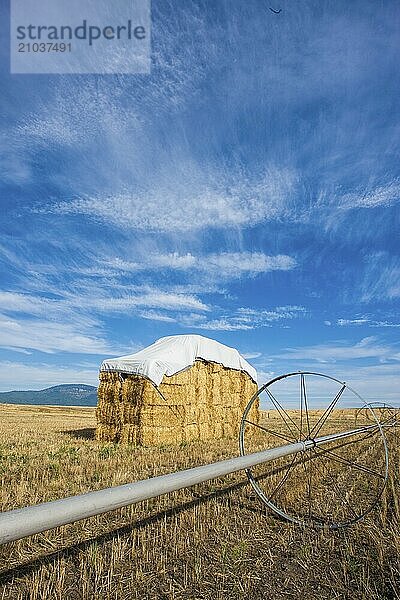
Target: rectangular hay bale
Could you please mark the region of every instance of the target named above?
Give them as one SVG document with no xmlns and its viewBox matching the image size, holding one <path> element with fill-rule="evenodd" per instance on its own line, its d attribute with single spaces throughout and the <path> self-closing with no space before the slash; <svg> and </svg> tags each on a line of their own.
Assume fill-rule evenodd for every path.
<svg viewBox="0 0 400 600">
<path fill-rule="evenodd" d="M 111 372 L 101 372 L 96 413 L 97 421 L 96 439 L 104 441 L 119 441 L 136 445 L 147 445 L 177 444 L 185 442 L 237 436 L 243 411 L 250 399 L 257 390 L 257 386 L 247 373 L 227 368 L 220 364 L 197 360 L 191 367 L 170 377 L 165 376 L 157 389 L 148 379 L 139 375 L 122 375 Z M 255 422 L 259 422 L 259 412 L 257 402 L 249 417 Z"/>
</svg>

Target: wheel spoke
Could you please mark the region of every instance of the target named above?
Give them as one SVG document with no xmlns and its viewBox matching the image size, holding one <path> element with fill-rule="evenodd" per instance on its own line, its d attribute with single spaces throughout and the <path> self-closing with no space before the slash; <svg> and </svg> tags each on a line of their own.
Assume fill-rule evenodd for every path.
<svg viewBox="0 0 400 600">
<path fill-rule="evenodd" d="M 298 431 L 300 431 L 298 426 L 277 400 L 273 395 L 267 387 L 266 391 L 271 401 L 277 410 L 289 430 L 295 439 L 296 435 L 294 434 L 289 422 L 291 422 L 295 427 Z"/>
<path fill-rule="evenodd" d="M 334 475 L 330 470 L 325 463 L 325 468 L 327 472 L 328 476 L 330 480 L 330 484 L 334 491 L 336 496 L 349 507 L 353 514 L 356 519 L 359 519 L 360 517 L 354 509 L 352 505 L 349 503 L 347 499 L 339 489 L 336 483 L 336 479 Z M 322 477 L 325 476 L 321 470 L 316 463 L 317 463 L 317 459 L 314 465 Z"/>
<path fill-rule="evenodd" d="M 260 474 L 254 475 L 254 479 L 256 480 L 275 475 L 280 473 L 286 469 L 290 463 L 287 463 L 284 465 Z M 311 457 L 304 458 L 304 452 L 300 452 L 295 454 L 294 467 L 296 467 L 303 463 L 311 462 Z M 300 454 L 301 458 L 297 458 Z M 247 470 L 251 472 L 251 469 Z"/>
<path fill-rule="evenodd" d="M 373 439 L 371 444 L 370 442 L 367 447 L 358 454 L 357 457 L 358 461 L 359 460 L 363 458 L 367 452 L 371 453 L 372 451 L 376 449 L 377 440 L 376 437 L 374 441 Z M 344 474 L 343 473 L 336 478 L 336 481 L 340 480 L 343 481 Z M 367 437 L 371 437 L 371 438 L 375 435 L 376 431 L 375 432 L 369 435 L 364 437 L 363 440 L 367 440 Z M 358 442 L 353 440 L 353 442 L 348 442 L 344 445 L 349 445 L 350 443 L 354 444 Z M 383 487 L 385 485 L 386 477 L 383 477 L 383 481 L 382 483 Z M 337 449 L 336 446 L 333 450 Z M 324 450 L 326 450 L 325 447 Z"/>
<path fill-rule="evenodd" d="M 301 374 L 300 381 L 300 441 L 302 438 L 303 418 L 303 405 L 302 386 L 302 382 L 303 374 Z"/>
<path fill-rule="evenodd" d="M 316 437 L 326 421 L 337 403 L 346 387 L 345 383 L 330 404 L 311 431 L 309 435 L 313 434 L 313 437 Z"/>
<path fill-rule="evenodd" d="M 287 480 L 290 474 L 290 472 L 296 460 L 296 455 L 294 455 L 294 456 L 289 464 L 286 468 L 286 471 L 284 475 L 280 481 L 269 495 L 267 500 L 271 501 L 274 495 L 282 488 L 284 484 Z"/>
<path fill-rule="evenodd" d="M 270 468 L 265 465 L 258 465 L 256 469 L 246 469 L 251 485 L 263 502 L 282 517 L 300 525 L 334 529 L 339 529 L 357 521 L 373 508 L 383 491 L 387 478 L 387 446 L 384 435 L 385 429 L 396 423 L 396 416 L 383 410 L 376 417 L 373 409 L 366 403 L 364 412 L 339 411 L 345 397 L 354 393 L 357 402 L 362 398 L 344 383 L 327 375 L 299 371 L 278 377 L 263 386 L 246 407 L 240 430 L 240 448 L 243 456 L 245 447 L 244 440 L 248 434 L 254 449 L 297 443 L 300 449 L 295 455 L 282 457 Z M 331 392 L 322 407 L 318 398 L 312 400 L 313 376 L 330 380 L 336 383 Z M 249 411 L 262 392 L 272 409 L 271 419 L 252 420 Z M 318 410 L 312 410 L 316 401 Z"/>
<path fill-rule="evenodd" d="M 276 432 L 258 424 L 251 421 L 247 419 L 244 419 L 244 422 L 246 422 L 256 427 L 281 439 L 290 443 L 293 443 L 294 440 L 287 437 L 282 434 Z"/>
<path fill-rule="evenodd" d="M 307 425 L 308 439 L 310 436 L 310 428 L 309 417 L 308 406 L 306 390 L 305 379 L 304 374 L 301 374 L 301 423 L 302 421 L 302 412 L 303 402 L 305 407 L 306 415 L 306 421 Z M 300 434 L 301 436 L 301 432 L 300 430 Z"/>
<path fill-rule="evenodd" d="M 354 461 L 351 461 L 329 450 L 325 449 L 321 449 L 317 447 L 316 449 L 318 453 L 327 455 L 337 462 L 342 462 L 340 463 L 346 464 L 353 468 L 370 474 L 385 480 L 385 477 L 379 472 L 369 468 Z"/>
<path fill-rule="evenodd" d="M 381 431 L 377 428 L 375 431 L 369 432 L 365 435 L 360 438 L 360 436 L 357 440 L 351 439 L 347 441 L 337 445 L 330 449 L 332 450 L 336 450 L 347 446 L 350 445 L 364 441 L 372 437 Z M 332 440 L 333 443 L 336 440 Z"/>
</svg>

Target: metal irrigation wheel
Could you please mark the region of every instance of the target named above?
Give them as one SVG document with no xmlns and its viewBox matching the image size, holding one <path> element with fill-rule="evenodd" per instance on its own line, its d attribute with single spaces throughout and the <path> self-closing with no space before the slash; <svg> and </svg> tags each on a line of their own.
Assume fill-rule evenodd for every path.
<svg viewBox="0 0 400 600">
<path fill-rule="evenodd" d="M 360 520 L 377 505 L 385 487 L 388 475 L 388 453 L 384 429 L 391 426 L 394 417 L 390 411 L 380 410 L 378 415 L 374 406 L 365 403 L 361 397 L 345 383 L 326 375 L 309 372 L 296 372 L 277 377 L 262 386 L 249 402 L 243 414 L 240 430 L 240 451 L 242 455 L 296 442 L 307 442 L 303 451 L 245 470 L 255 492 L 267 506 L 280 516 L 296 524 L 334 529 L 350 525 Z M 332 436 L 328 442 L 322 441 L 324 437 L 351 431 L 351 435 L 339 439 Z"/>
<path fill-rule="evenodd" d="M 384 426 L 385 432 L 393 428 L 398 427 L 398 409 L 392 406 L 385 403 L 377 402 L 372 402 L 367 405 L 373 409 L 373 413 Z M 372 415 L 367 413 L 364 407 L 358 409 L 355 420 L 356 424 L 360 421 L 360 415 L 361 417 L 361 422 L 366 419 L 373 423 Z"/>
</svg>

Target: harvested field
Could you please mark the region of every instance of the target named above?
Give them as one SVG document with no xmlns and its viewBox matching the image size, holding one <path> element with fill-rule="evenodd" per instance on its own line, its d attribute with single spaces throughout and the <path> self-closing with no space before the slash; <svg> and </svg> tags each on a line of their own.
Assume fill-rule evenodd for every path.
<svg viewBox="0 0 400 600">
<path fill-rule="evenodd" d="M 242 472 L 184 490 L 0 547 L 0 598 L 6 600 L 69 599 L 211 599 L 278 599 L 285 598 L 371 600 L 400 598 L 400 519 L 399 496 L 400 455 L 398 439 L 392 432 L 388 437 L 391 457 L 389 482 L 381 503 L 381 510 L 376 510 L 352 528 L 331 532 L 303 529 L 279 520 L 262 507 Z M 1 505 L 4 510 L 124 483 L 237 455 L 237 440 L 183 443 L 174 447 L 140 447 L 95 441 L 95 410 L 90 408 L 38 407 L 0 405 L 0 463 L 2 483 Z M 352 421 L 355 416 L 344 410 L 337 421 Z M 262 416 L 261 423 L 275 421 L 276 415 L 272 412 Z"/>
</svg>

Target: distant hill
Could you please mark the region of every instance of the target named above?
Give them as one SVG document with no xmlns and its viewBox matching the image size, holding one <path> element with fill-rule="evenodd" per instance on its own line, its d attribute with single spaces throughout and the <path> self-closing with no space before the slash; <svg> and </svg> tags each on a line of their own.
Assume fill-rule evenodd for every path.
<svg viewBox="0 0 400 600">
<path fill-rule="evenodd" d="M 0 392 L 0 403 L 23 404 L 34 404 L 84 406 L 95 406 L 97 403 L 97 388 L 93 386 L 80 384 L 64 384 L 47 388 L 37 391 L 38 390 Z"/>
</svg>

